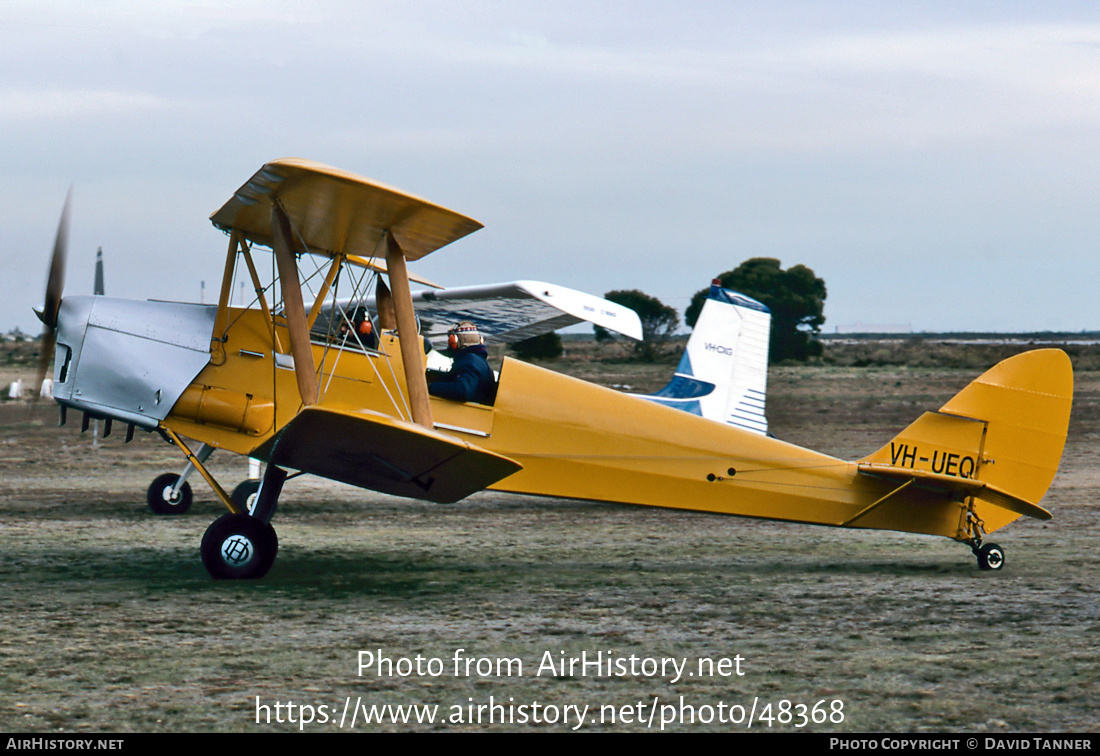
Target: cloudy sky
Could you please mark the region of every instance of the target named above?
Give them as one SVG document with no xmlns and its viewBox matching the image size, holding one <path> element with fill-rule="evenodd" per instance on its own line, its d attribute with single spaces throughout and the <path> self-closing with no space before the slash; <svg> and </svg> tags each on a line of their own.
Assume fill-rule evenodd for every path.
<svg viewBox="0 0 1100 756">
<path fill-rule="evenodd" d="M 306 157 L 397 186 L 480 220 L 487 228 L 414 265 L 418 273 L 451 286 L 537 278 L 599 294 L 613 288 L 638 288 L 683 311 L 692 293 L 748 257 L 765 256 L 807 265 L 827 282 L 826 326 L 910 324 L 913 330 L 1079 330 L 1100 328 L 1100 248 L 1100 6 L 1093 2 L 527 2 L 316 0 L 305 2 L 65 2 L 6 0 L 0 7 L 0 224 L 4 271 L 0 279 L 0 329 L 40 330 L 30 308 L 38 304 L 64 194 L 75 187 L 68 292 L 90 293 L 96 247 L 105 249 L 108 295 L 198 301 L 201 281 L 215 291 L 227 242 L 207 218 L 264 162 L 281 157 Z"/>
</svg>

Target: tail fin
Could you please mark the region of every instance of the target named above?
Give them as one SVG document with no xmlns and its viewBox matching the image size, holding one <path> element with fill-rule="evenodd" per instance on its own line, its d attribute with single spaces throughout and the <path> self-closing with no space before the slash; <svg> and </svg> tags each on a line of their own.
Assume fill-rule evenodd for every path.
<svg viewBox="0 0 1100 756">
<path fill-rule="evenodd" d="M 765 411 L 767 368 L 771 314 L 763 304 L 738 293 L 721 287 L 718 281 L 714 280 L 674 377 L 667 385 L 655 394 L 643 398 L 762 434 L 768 433 Z"/>
<path fill-rule="evenodd" d="M 1038 505 L 1056 474 L 1065 444 L 1073 392 L 1072 366 L 1066 353 L 1056 348 L 1028 352 L 1003 360 L 966 387 L 936 412 L 927 412 L 895 438 L 859 464 L 860 473 L 898 478 L 912 478 L 965 495 L 971 495 L 1003 511 L 1000 516 L 983 514 L 989 532 L 1022 514 L 1047 520 L 1051 516 Z"/>
</svg>

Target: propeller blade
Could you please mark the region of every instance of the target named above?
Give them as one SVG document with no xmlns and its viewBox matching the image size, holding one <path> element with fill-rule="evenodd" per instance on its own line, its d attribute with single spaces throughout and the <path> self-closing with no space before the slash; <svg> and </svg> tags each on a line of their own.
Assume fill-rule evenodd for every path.
<svg viewBox="0 0 1100 756">
<path fill-rule="evenodd" d="M 40 317 L 47 328 L 57 328 L 57 316 L 64 287 L 65 272 L 71 211 L 72 188 L 70 188 L 66 198 L 58 229 L 48 275 L 44 307 Z"/>
<path fill-rule="evenodd" d="M 37 406 L 42 384 L 45 378 L 55 351 L 58 314 L 63 293 L 71 212 L 72 188 L 70 187 L 64 205 L 58 227 L 47 280 L 44 304 L 41 311 L 35 310 L 36 314 L 45 326 L 41 339 L 37 377 L 33 406 Z"/>
</svg>

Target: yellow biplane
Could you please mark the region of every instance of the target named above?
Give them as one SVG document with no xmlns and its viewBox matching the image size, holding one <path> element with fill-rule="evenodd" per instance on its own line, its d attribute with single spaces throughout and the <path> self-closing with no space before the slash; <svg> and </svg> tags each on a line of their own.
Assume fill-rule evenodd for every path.
<svg viewBox="0 0 1100 756">
<path fill-rule="evenodd" d="M 430 396 L 425 377 L 425 338 L 420 334 L 440 325 L 417 320 L 416 303 L 432 296 L 412 293 L 407 265 L 482 227 L 458 213 L 350 173 L 295 158 L 266 164 L 210 220 L 230 238 L 219 302 L 216 306 L 61 296 L 68 202 L 58 234 L 42 318 L 47 330 L 42 372 L 54 356 L 54 400 L 90 419 L 128 424 L 127 440 L 137 428 L 158 432 L 188 459 L 184 475 L 161 476 L 149 489 L 150 504 L 167 512 L 180 504 L 185 475 L 196 469 L 229 511 L 208 527 L 200 547 L 203 563 L 215 578 L 259 578 L 268 572 L 277 552 L 277 539 L 271 521 L 285 479 L 303 472 L 386 493 L 443 503 L 454 502 L 483 489 L 681 509 L 845 527 L 894 530 L 944 536 L 970 545 L 982 569 L 1001 569 L 1005 552 L 985 536 L 1021 516 L 1051 518 L 1039 504 L 1059 467 L 1072 403 L 1072 369 L 1064 351 L 1038 350 L 1007 359 L 983 374 L 937 411 L 927 412 L 883 447 L 862 460 L 847 462 L 792 445 L 766 435 L 504 358 L 492 404 L 461 403 Z M 217 448 L 267 462 L 261 482 L 229 495 L 207 470 L 205 460 Z M 376 334 L 368 343 L 347 333 L 348 311 L 369 295 Z M 246 270 L 256 295 L 249 307 L 232 307 L 233 283 Z"/>
</svg>

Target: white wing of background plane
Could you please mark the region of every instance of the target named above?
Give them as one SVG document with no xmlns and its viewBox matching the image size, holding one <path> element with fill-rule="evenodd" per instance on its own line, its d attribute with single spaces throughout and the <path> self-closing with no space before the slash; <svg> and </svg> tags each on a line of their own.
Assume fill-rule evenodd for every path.
<svg viewBox="0 0 1100 756">
<path fill-rule="evenodd" d="M 489 342 L 512 343 L 586 321 L 635 339 L 641 339 L 642 329 L 638 315 L 632 310 L 599 297 L 557 285 L 534 281 L 515 282 L 413 292 L 414 305 L 421 324 L 421 333 L 433 341 L 437 348 L 445 346 L 447 331 L 456 322 L 466 320 L 474 322 Z M 367 300 L 368 309 L 374 310 L 374 300 Z"/>
</svg>

